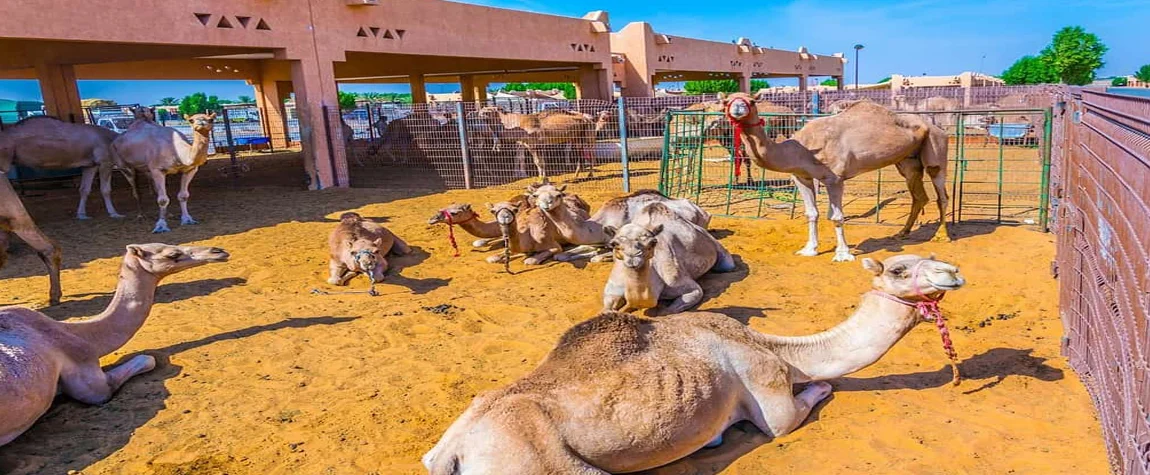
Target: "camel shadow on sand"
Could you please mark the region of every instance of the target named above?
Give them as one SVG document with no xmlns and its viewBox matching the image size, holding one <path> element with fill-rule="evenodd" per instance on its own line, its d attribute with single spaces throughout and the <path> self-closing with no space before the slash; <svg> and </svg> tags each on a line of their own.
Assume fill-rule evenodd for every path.
<svg viewBox="0 0 1150 475">
<path fill-rule="evenodd" d="M 239 285 L 246 285 L 247 279 L 232 277 L 217 279 L 208 279 L 186 282 L 180 282 L 160 285 L 156 291 L 155 304 L 170 303 L 196 297 L 209 295 L 224 289 Z M 40 309 L 44 313 L 56 320 L 63 320 L 83 316 L 91 316 L 96 315 L 105 310 L 114 296 L 114 291 L 72 295 L 73 300 L 65 301 L 58 305 Z M 89 297 L 81 301 L 75 298 Z"/>
<path fill-rule="evenodd" d="M 897 239 L 893 237 L 899 228 L 892 227 L 891 236 L 880 238 L 869 238 L 854 246 L 854 250 L 860 255 L 864 255 L 882 251 L 897 253 L 905 252 L 906 246 L 930 243 L 938 228 L 938 222 L 921 225 L 912 230 L 906 239 Z M 1012 226 L 1008 224 L 999 224 L 968 222 L 962 222 L 955 224 L 948 224 L 951 239 L 955 241 L 981 235 L 991 234 L 999 226 Z M 945 243 L 938 243 L 938 245 L 945 245 Z"/>
<path fill-rule="evenodd" d="M 1064 371 L 1045 364 L 1046 359 L 1034 356 L 1032 349 L 995 348 L 962 361 L 959 366 L 964 379 L 963 385 L 979 385 L 963 392 L 969 394 L 994 387 L 1010 376 L 1023 376 L 1046 381 L 1056 381 L 1064 378 Z M 760 431 L 748 421 L 741 421 L 725 431 L 723 444 L 713 449 L 702 449 L 687 457 L 668 465 L 639 473 L 645 475 L 712 475 L 720 473 L 741 457 L 770 442 L 772 438 Z M 952 371 L 945 365 L 937 370 L 897 375 L 887 375 L 868 378 L 856 378 L 846 377 L 830 380 L 836 391 L 877 391 L 895 389 L 907 389 L 922 390 L 950 385 Z M 821 409 L 834 399 L 833 395 L 819 404 L 804 422 L 802 426 L 818 420 Z M 725 313 L 724 309 L 715 309 L 710 311 Z"/>
<path fill-rule="evenodd" d="M 391 266 L 386 275 L 384 283 L 404 286 L 411 290 L 411 294 L 420 295 L 425 294 L 439 288 L 447 286 L 452 279 L 432 278 L 419 279 L 406 277 L 400 274 L 404 269 L 417 265 L 427 260 L 430 256 L 429 252 L 418 246 L 409 245 L 412 252 L 407 255 L 389 257 L 388 261 Z"/>
<path fill-rule="evenodd" d="M 85 405 L 65 397 L 59 397 L 48 412 L 30 429 L 8 445 L 0 448 L 0 474 L 62 473 L 81 470 L 115 453 L 128 443 L 137 429 L 150 421 L 162 410 L 166 409 L 165 401 L 171 395 L 164 382 L 182 373 L 183 367 L 171 363 L 171 356 L 223 341 L 247 338 L 264 332 L 306 328 L 317 325 L 334 325 L 353 321 L 360 317 L 324 317 L 289 318 L 278 322 L 218 334 L 161 348 L 126 355 L 114 364 L 119 364 L 138 354 L 148 354 L 157 358 L 156 370 L 130 379 L 107 404 L 100 406 Z"/>
</svg>

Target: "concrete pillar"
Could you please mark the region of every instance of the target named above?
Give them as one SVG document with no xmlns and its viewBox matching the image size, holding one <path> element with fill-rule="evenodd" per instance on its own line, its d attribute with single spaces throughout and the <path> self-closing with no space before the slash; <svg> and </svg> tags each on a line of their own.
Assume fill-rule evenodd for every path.
<svg viewBox="0 0 1150 475">
<path fill-rule="evenodd" d="M 479 102 L 484 103 L 488 100 L 487 90 L 490 84 L 485 80 L 476 78 L 473 85 L 474 90 L 474 94 L 475 100 Z"/>
<path fill-rule="evenodd" d="M 335 187 L 347 187 L 350 182 L 340 120 L 340 113 L 333 65 L 330 61 L 321 63 L 313 60 L 300 60 L 291 62 L 291 74 L 302 143 L 305 168 L 310 178 L 309 188 L 316 189 Z M 329 126 L 325 128 L 325 112 Z"/>
<path fill-rule="evenodd" d="M 579 74 L 579 80 L 575 83 L 577 96 L 577 99 L 587 99 L 610 100 L 613 98 L 613 89 L 609 70 L 604 68 L 597 68 L 598 65 L 581 65 L 578 70 Z"/>
<path fill-rule="evenodd" d="M 755 92 L 750 90 L 750 76 L 746 74 L 737 75 L 736 79 L 738 83 L 739 91 L 745 93 L 752 94 Z"/>
<path fill-rule="evenodd" d="M 841 76 L 835 76 L 834 78 L 836 82 L 838 91 L 843 91 L 845 87 L 844 76 L 839 75 Z"/>
<path fill-rule="evenodd" d="M 471 75 L 460 75 L 461 100 L 464 102 L 475 102 L 475 78 Z"/>
<path fill-rule="evenodd" d="M 265 77 L 263 79 L 252 84 L 258 110 L 265 128 L 265 132 L 269 134 L 273 147 L 278 148 L 286 148 L 290 146 L 290 138 L 284 101 L 291 97 L 292 89 L 292 81 L 279 81 Z"/>
<path fill-rule="evenodd" d="M 72 65 L 51 64 L 37 64 L 36 70 L 46 113 L 64 120 L 79 123 L 84 123 L 84 115 L 78 90 L 74 69 Z"/>
<path fill-rule="evenodd" d="M 409 76 L 409 80 L 413 103 L 423 104 L 427 103 L 427 96 L 424 76 L 421 74 L 413 74 Z"/>
<path fill-rule="evenodd" d="M 808 88 L 809 77 L 805 74 L 800 76 L 799 89 L 800 92 L 807 92 Z"/>
</svg>

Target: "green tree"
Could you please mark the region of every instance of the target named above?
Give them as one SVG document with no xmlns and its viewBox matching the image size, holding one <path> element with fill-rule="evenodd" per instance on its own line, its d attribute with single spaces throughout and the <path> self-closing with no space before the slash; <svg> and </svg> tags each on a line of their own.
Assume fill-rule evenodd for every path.
<svg viewBox="0 0 1150 475">
<path fill-rule="evenodd" d="M 180 100 L 178 108 L 181 115 L 191 115 L 220 110 L 220 101 L 216 95 L 209 96 L 202 92 L 198 92 L 187 96 Z"/>
<path fill-rule="evenodd" d="M 739 90 L 738 81 L 731 79 L 724 79 L 722 80 L 710 80 L 686 81 L 684 85 L 684 90 L 690 95 L 712 94 L 721 92 L 726 93 L 733 93 Z"/>
<path fill-rule="evenodd" d="M 1044 61 L 1038 57 L 1027 55 L 1019 59 L 1002 73 L 1001 77 L 1007 85 L 1041 84 L 1058 82 L 1058 76 L 1050 66 Z"/>
<path fill-rule="evenodd" d="M 562 91 L 566 99 L 576 99 L 577 94 L 574 84 L 570 83 L 507 83 L 500 89 L 504 91 L 517 91 L 540 90 L 545 91 L 555 89 Z"/>
<path fill-rule="evenodd" d="M 1085 85 L 1090 83 L 1094 80 L 1096 71 L 1104 65 L 1103 58 L 1108 49 L 1095 34 L 1088 32 L 1080 26 L 1062 28 L 1056 32 L 1050 44 L 1040 52 L 1040 58 L 1057 76 L 1061 82 L 1074 85 Z"/>
<path fill-rule="evenodd" d="M 891 76 L 886 76 L 878 81 L 879 84 L 887 83 L 891 81 Z"/>
<path fill-rule="evenodd" d="M 356 102 L 357 96 L 353 93 L 341 91 L 337 91 L 339 108 L 344 111 L 348 110 L 352 110 L 356 108 Z"/>
<path fill-rule="evenodd" d="M 837 80 L 833 78 L 831 78 L 825 80 L 820 83 L 821 86 L 837 86 L 838 84 Z"/>
<path fill-rule="evenodd" d="M 1128 85 L 1128 78 L 1124 76 L 1118 76 L 1111 79 L 1111 85 L 1117 87 L 1124 87 Z"/>
<path fill-rule="evenodd" d="M 1144 83 L 1150 83 L 1150 63 L 1142 66 L 1135 72 L 1134 76 L 1140 81 Z"/>
<path fill-rule="evenodd" d="M 238 103 L 247 104 L 254 103 L 254 98 L 250 96 L 245 95 L 241 95 L 237 97 L 237 101 Z"/>
<path fill-rule="evenodd" d="M 171 106 L 179 104 L 179 102 L 176 98 L 172 97 L 165 97 L 160 99 L 159 105 L 167 106 Z"/>
<path fill-rule="evenodd" d="M 753 93 L 761 89 L 771 88 L 770 84 L 767 80 L 759 79 L 752 79 L 750 82 L 750 88 Z"/>
</svg>

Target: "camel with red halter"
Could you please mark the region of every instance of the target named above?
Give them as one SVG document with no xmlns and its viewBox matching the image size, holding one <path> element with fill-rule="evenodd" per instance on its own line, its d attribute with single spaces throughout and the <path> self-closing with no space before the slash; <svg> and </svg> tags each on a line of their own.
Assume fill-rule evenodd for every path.
<svg viewBox="0 0 1150 475">
<path fill-rule="evenodd" d="M 936 191 L 940 222 L 934 241 L 949 241 L 945 219 L 948 200 L 946 189 L 947 152 L 947 137 L 945 131 L 914 115 L 895 113 L 870 101 L 855 101 L 839 114 L 810 121 L 789 140 L 778 142 L 770 139 L 763 129 L 763 122 L 754 111 L 752 97 L 741 92 L 725 96 L 720 93 L 725 115 L 735 129 L 736 149 L 746 142 L 745 150 L 756 165 L 769 170 L 791 174 L 804 202 L 805 214 L 808 220 L 808 242 L 796 254 L 806 256 L 818 255 L 817 222 L 819 215 L 816 203 L 815 180 L 826 186 L 831 208 L 829 219 L 835 224 L 836 244 L 833 262 L 855 260 L 847 244 L 843 228 L 844 216 L 842 206 L 845 181 L 863 173 L 894 165 L 905 179 L 912 196 L 912 206 L 906 223 L 897 236 L 906 237 L 929 200 L 923 184 L 924 172 L 929 176 Z"/>
</svg>

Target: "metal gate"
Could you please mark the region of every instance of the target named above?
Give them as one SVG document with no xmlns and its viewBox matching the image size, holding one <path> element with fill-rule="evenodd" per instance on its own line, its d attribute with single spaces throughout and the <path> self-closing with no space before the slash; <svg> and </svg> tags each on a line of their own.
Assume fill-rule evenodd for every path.
<svg viewBox="0 0 1150 475">
<path fill-rule="evenodd" d="M 1045 229 L 1047 219 L 1051 132 L 1050 109 L 998 109 L 949 112 L 900 112 L 921 115 L 948 131 L 948 187 L 951 198 L 950 220 L 1028 224 Z M 720 112 L 670 111 L 667 116 L 663 159 L 660 169 L 660 190 L 669 195 L 692 199 L 715 214 L 746 217 L 763 217 L 773 214 L 795 216 L 799 198 L 789 175 L 743 165 L 742 170 L 735 170 L 733 130 Z M 910 198 L 905 181 L 896 171 L 885 168 L 847 181 L 843 206 L 849 220 L 902 225 L 910 209 Z M 819 114 L 761 114 L 768 136 L 778 141 L 789 137 Z"/>
</svg>

